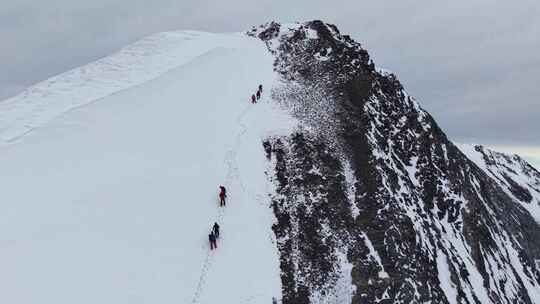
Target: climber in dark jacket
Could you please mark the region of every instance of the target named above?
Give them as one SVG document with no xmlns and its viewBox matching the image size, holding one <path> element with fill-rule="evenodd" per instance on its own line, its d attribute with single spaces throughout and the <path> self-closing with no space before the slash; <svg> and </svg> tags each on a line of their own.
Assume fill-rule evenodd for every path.
<svg viewBox="0 0 540 304">
<path fill-rule="evenodd" d="M 213 229 L 212 231 L 216 239 L 218 239 L 220 235 L 220 227 L 217 223 L 217 222 L 213 225 Z"/>
<path fill-rule="evenodd" d="M 256 96 L 253 94 L 251 98 L 253 104 L 257 103 L 256 102 Z"/>
<path fill-rule="evenodd" d="M 258 88 L 258 93 L 259 91 L 261 95 L 263 91 L 263 87 L 261 83 Z"/>
<path fill-rule="evenodd" d="M 259 89 L 256 93 L 256 99 L 259 100 L 261 96 L 261 92 Z"/>
<path fill-rule="evenodd" d="M 210 247 L 211 250 L 216 249 L 217 249 L 217 244 L 216 237 L 212 231 L 209 235 L 209 239 Z"/>
</svg>

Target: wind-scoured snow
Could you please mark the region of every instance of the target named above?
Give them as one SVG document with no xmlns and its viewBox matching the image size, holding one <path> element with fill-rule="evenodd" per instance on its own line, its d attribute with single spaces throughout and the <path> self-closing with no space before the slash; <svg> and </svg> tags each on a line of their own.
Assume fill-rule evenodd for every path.
<svg viewBox="0 0 540 304">
<path fill-rule="evenodd" d="M 273 59 L 262 42 L 239 34 L 213 34 L 194 32 L 173 32 L 151 36 L 109 57 L 47 80 L 0 104 L 0 183 L 2 187 L 0 222 L 0 303 L 7 303 L 271 303 L 272 297 L 281 298 L 279 257 L 271 227 L 274 220 L 269 204 L 262 139 L 267 135 L 289 133 L 295 122 L 268 100 L 274 80 Z M 208 250 L 208 233 L 215 220 L 222 226 L 217 251 Z M 218 209 L 217 196 L 220 183 L 228 188 L 227 208 Z M 260 83 L 264 86 L 263 99 L 253 106 L 249 99 Z"/>
</svg>

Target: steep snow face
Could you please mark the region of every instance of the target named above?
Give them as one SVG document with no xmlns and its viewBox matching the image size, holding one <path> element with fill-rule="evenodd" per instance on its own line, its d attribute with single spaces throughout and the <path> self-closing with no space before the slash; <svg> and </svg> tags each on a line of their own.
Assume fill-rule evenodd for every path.
<svg viewBox="0 0 540 304">
<path fill-rule="evenodd" d="M 262 139 L 272 135 L 290 134 L 295 121 L 270 101 L 269 93 L 274 84 L 273 59 L 262 42 L 239 34 L 220 35 L 194 32 L 174 32 L 155 35 L 126 48 L 112 56 L 47 80 L 0 104 L 0 183 L 3 189 L 0 204 L 0 303 L 270 303 L 273 297 L 280 298 L 281 290 L 279 257 L 271 227 L 274 220 L 267 195 L 272 189 L 264 174 L 266 167 Z M 207 235 L 216 220 L 222 227 L 217 251 L 209 252 Z M 221 183 L 228 188 L 228 207 L 219 209 L 217 204 L 218 187 Z M 265 87 L 262 99 L 256 106 L 249 102 L 259 83 Z"/>
<path fill-rule="evenodd" d="M 459 145 L 459 148 L 487 174 L 494 179 L 507 194 L 529 211 L 539 224 L 540 222 L 540 173 L 533 167 L 520 157 L 516 155 L 509 155 L 497 152 L 478 145 L 474 146 L 470 145 Z"/>
<path fill-rule="evenodd" d="M 318 21 L 288 25 L 272 23 L 251 30 L 249 34 L 266 42 L 268 50 L 276 56 L 275 67 L 281 81 L 274 91 L 274 100 L 288 109 L 300 121 L 302 128 L 290 136 L 270 137 L 265 145 L 273 173 L 270 177 L 277 189 L 272 201 L 277 220 L 274 227 L 280 252 L 284 303 L 318 302 L 313 298 L 334 299 L 351 297 L 354 303 L 540 303 L 540 273 L 534 263 L 540 256 L 540 226 L 526 210 L 516 203 L 513 196 L 520 195 L 520 199 L 527 198 L 523 192 L 512 191 L 512 182 L 507 180 L 506 189 L 497 179 L 480 169 L 450 142 L 431 116 L 406 92 L 394 74 L 376 67 L 365 50 L 348 36 L 341 34 L 335 26 Z M 532 174 L 517 182 L 535 186 Z M 341 286 L 349 274 L 354 288 Z"/>
</svg>

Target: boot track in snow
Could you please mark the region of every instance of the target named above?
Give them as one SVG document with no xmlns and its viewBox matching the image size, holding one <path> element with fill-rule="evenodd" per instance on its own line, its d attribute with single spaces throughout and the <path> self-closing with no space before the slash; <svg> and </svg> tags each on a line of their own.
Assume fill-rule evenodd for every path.
<svg viewBox="0 0 540 304">
<path fill-rule="evenodd" d="M 233 147 L 227 151 L 224 161 L 227 167 L 227 174 L 224 183 L 228 187 L 231 185 L 233 180 L 237 181 L 241 191 L 245 193 L 249 194 L 241 178 L 237 162 L 237 153 L 236 151 L 240 145 L 243 137 L 247 131 L 247 126 L 241 121 L 250 111 L 253 105 L 248 105 L 241 113 L 236 120 L 240 130 L 236 136 Z M 199 303 L 205 285 L 208 272 L 212 265 L 213 261 L 212 251 L 208 250 L 202 267 L 200 276 L 193 299 L 191 303 Z M 219 207 L 216 220 L 221 226 L 224 222 L 225 212 L 225 207 Z M 257 197 L 257 201 L 261 200 Z"/>
</svg>

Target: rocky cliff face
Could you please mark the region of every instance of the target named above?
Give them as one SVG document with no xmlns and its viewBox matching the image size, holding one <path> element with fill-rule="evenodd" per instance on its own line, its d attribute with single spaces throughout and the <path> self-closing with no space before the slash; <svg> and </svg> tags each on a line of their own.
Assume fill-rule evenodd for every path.
<svg viewBox="0 0 540 304">
<path fill-rule="evenodd" d="M 540 256 L 540 225 L 530 214 L 539 204 L 539 173 L 521 160 L 507 159 L 499 154 L 482 152 L 484 167 L 472 161 L 449 140 L 430 115 L 407 94 L 395 75 L 378 69 L 363 48 L 349 37 L 341 34 L 335 26 L 318 21 L 283 26 L 274 22 L 254 29 L 247 34 L 264 41 L 275 56 L 275 69 L 279 74 L 281 83 L 272 93 L 273 100 L 289 110 L 302 123 L 297 131 L 289 136 L 268 138 L 263 144 L 269 160 L 268 178 L 276 185 L 276 193 L 272 195 L 272 207 L 277 219 L 274 228 L 280 252 L 284 303 L 540 303 L 540 273 L 534 263 Z M 517 178 L 511 173 L 517 170 L 507 163 L 515 164 L 524 173 Z"/>
</svg>

